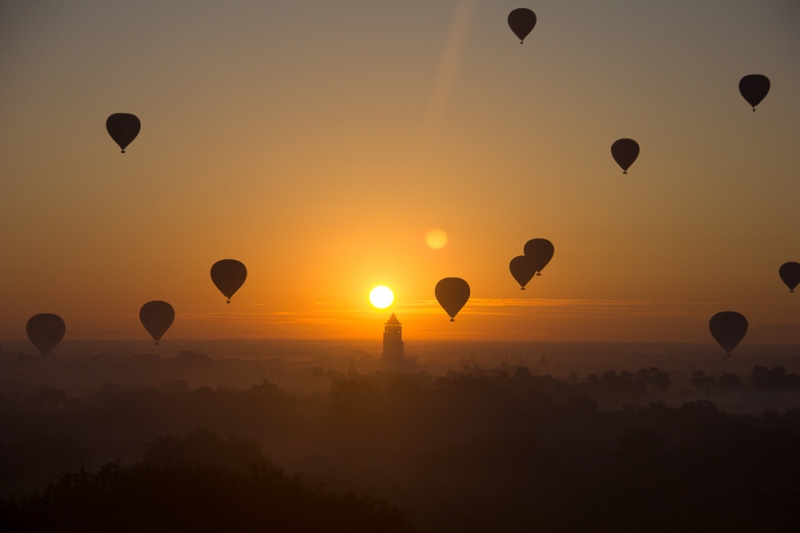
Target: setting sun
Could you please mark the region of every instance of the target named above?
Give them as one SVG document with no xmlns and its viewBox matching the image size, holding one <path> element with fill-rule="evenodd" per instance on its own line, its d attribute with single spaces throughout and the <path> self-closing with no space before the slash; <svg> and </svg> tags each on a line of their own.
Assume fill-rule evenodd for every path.
<svg viewBox="0 0 800 533">
<path fill-rule="evenodd" d="M 394 300 L 394 295 L 392 290 L 388 287 L 383 285 L 380 285 L 373 288 L 370 293 L 369 298 L 373 306 L 379 309 L 384 309 L 390 306 Z"/>
</svg>

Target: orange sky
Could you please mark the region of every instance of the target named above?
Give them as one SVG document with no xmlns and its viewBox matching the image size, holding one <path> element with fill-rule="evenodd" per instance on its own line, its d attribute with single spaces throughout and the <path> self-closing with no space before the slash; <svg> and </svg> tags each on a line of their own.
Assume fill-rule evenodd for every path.
<svg viewBox="0 0 800 533">
<path fill-rule="evenodd" d="M 781 263 L 800 260 L 800 4 L 776 1 L 622 2 L 553 1 L 524 4 L 538 13 L 537 27 L 521 46 L 506 25 L 507 12 L 525 3 L 497 1 L 363 2 L 3 2 L 0 8 L 0 267 L 0 338 L 19 339 L 31 314 L 53 311 L 66 320 L 68 338 L 141 338 L 147 335 L 138 321 L 138 308 L 151 299 L 167 300 L 178 313 L 168 338 L 378 338 L 389 312 L 371 309 L 367 292 L 378 283 L 393 287 L 406 339 L 481 339 L 711 342 L 707 321 L 717 310 L 740 310 L 751 322 L 746 342 L 800 343 L 800 294 L 790 295 L 776 273 Z M 555 243 L 553 262 L 521 292 L 508 271 L 508 262 L 535 236 Z M 249 278 L 229 306 L 209 280 L 210 265 L 222 258 L 237 258 L 248 266 Z M 452 325 L 433 299 L 435 282 L 452 275 L 469 281 L 473 297 Z M 142 132 L 123 156 L 104 130 L 105 117 L 114 112 L 136 113 L 142 121 Z M 772 91 L 753 114 L 738 92 L 738 79 L 753 72 L 770 76 Z M 642 153 L 625 177 L 610 157 L 610 144 L 622 136 L 637 139 Z M 447 232 L 448 244 L 439 251 L 427 247 L 424 235 L 435 227 Z"/>
</svg>

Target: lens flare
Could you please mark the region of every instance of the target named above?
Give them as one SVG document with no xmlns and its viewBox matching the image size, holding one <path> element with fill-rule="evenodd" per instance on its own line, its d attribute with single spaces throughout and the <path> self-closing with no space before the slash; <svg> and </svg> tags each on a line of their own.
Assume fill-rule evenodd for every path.
<svg viewBox="0 0 800 533">
<path fill-rule="evenodd" d="M 380 284 L 372 289 L 369 295 L 369 299 L 373 306 L 379 309 L 384 309 L 390 306 L 394 300 L 394 295 L 392 290 L 388 287 Z"/>
<path fill-rule="evenodd" d="M 426 238 L 426 242 L 428 246 L 434 249 L 441 249 L 447 244 L 448 238 L 447 234 L 443 230 L 439 229 L 432 229 L 427 233 Z"/>
</svg>

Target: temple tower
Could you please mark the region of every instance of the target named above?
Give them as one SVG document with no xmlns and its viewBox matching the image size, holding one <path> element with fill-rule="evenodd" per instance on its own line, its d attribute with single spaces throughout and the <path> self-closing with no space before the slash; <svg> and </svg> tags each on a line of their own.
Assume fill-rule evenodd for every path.
<svg viewBox="0 0 800 533">
<path fill-rule="evenodd" d="M 404 344 L 402 338 L 402 325 L 393 313 L 386 323 L 383 335 L 383 360 L 398 360 L 403 358 L 404 354 Z"/>
</svg>

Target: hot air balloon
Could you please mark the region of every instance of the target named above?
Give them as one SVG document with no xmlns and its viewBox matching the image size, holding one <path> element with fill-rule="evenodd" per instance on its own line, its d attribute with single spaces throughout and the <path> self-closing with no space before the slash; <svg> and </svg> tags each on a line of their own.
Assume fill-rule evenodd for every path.
<svg viewBox="0 0 800 533">
<path fill-rule="evenodd" d="M 525 38 L 533 29 L 537 21 L 536 15 L 532 10 L 525 8 L 517 8 L 510 12 L 508 16 L 508 25 L 520 40 L 521 45 Z"/>
<path fill-rule="evenodd" d="M 786 262 L 779 269 L 779 274 L 782 280 L 790 290 L 792 294 L 795 288 L 800 282 L 800 263 L 794 262 Z"/>
<path fill-rule="evenodd" d="M 142 306 L 139 314 L 141 323 L 156 342 L 154 343 L 158 345 L 160 339 L 169 328 L 174 321 L 175 313 L 173 308 L 169 303 L 162 301 L 150 301 Z"/>
<path fill-rule="evenodd" d="M 454 277 L 441 279 L 436 285 L 435 290 L 435 296 L 442 307 L 448 314 L 451 318 L 450 321 L 453 322 L 456 315 L 469 299 L 470 293 L 470 288 L 467 282 L 460 278 L 455 278 Z"/>
<path fill-rule="evenodd" d="M 640 150 L 640 148 L 637 142 L 631 139 L 624 138 L 616 141 L 612 144 L 611 152 L 614 159 L 623 170 L 623 174 L 627 174 L 627 170 L 635 161 L 638 157 Z"/>
<path fill-rule="evenodd" d="M 244 264 L 236 260 L 230 259 L 223 259 L 215 263 L 211 268 L 211 277 L 214 284 L 227 298 L 227 303 L 230 303 L 230 299 L 233 295 L 243 284 L 247 275 L 247 270 Z"/>
<path fill-rule="evenodd" d="M 522 255 L 524 256 L 518 256 L 512 259 L 509 266 L 512 275 L 521 286 L 521 290 L 525 290 L 525 286 L 532 278 L 536 273 L 535 267 L 530 257 Z"/>
<path fill-rule="evenodd" d="M 115 113 L 108 117 L 106 123 L 106 127 L 109 134 L 112 138 L 120 147 L 122 153 L 125 153 L 125 148 L 136 138 L 140 131 L 141 125 L 140 120 L 135 115 L 126 113 Z"/>
<path fill-rule="evenodd" d="M 48 355 L 59 343 L 65 334 L 65 324 L 62 318 L 57 315 L 49 313 L 45 313 L 32 316 L 27 323 L 26 328 L 27 335 L 30 340 L 40 352 L 44 356 Z"/>
<path fill-rule="evenodd" d="M 534 269 L 541 276 L 541 271 L 550 261 L 554 254 L 554 246 L 548 239 L 536 238 L 528 241 L 524 247 L 524 255 L 530 259 Z"/>
<path fill-rule="evenodd" d="M 744 337 L 748 328 L 748 323 L 745 317 L 739 313 L 731 311 L 724 311 L 716 314 L 710 319 L 709 326 L 710 331 L 715 340 L 725 351 L 727 356 L 730 356 L 730 352 L 737 346 Z"/>
<path fill-rule="evenodd" d="M 770 81 L 766 76 L 758 74 L 751 74 L 743 77 L 739 83 L 739 91 L 744 98 L 752 107 L 754 112 L 757 105 L 763 100 L 770 90 Z"/>
</svg>

